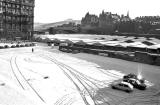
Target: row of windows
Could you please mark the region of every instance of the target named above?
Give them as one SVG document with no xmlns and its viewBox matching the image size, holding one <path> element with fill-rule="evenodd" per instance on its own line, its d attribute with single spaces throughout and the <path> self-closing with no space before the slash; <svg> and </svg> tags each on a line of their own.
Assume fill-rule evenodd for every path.
<svg viewBox="0 0 160 105">
<path fill-rule="evenodd" d="M 22 3 L 27 3 L 34 4 L 34 0 L 22 0 Z"/>
<path fill-rule="evenodd" d="M 33 10 L 33 7 L 31 6 L 20 5 L 8 3 L 0 3 L 0 7 L 5 7 L 6 9 L 8 8 L 17 9 L 21 9 L 19 8 L 29 10 Z"/>
<path fill-rule="evenodd" d="M 4 2 L 5 1 L 5 2 L 18 3 L 28 3 L 26 4 L 30 3 L 28 4 L 34 4 L 34 0 L 2 0 L 0 0 Z"/>
<path fill-rule="evenodd" d="M 32 28 L 32 26 L 30 25 L 23 25 L 11 24 L 6 24 L 6 29 L 21 30 L 19 29 L 26 30 L 31 30 Z M 5 28 L 4 26 L 3 28 Z"/>
<path fill-rule="evenodd" d="M 3 24 L 1 20 L 0 23 L 0 32 L 3 27 Z"/>
<path fill-rule="evenodd" d="M 16 24 L 9 25 L 11 24 L 6 24 L 6 28 L 9 29 L 20 29 L 20 25 L 14 25 Z"/>
<path fill-rule="evenodd" d="M 22 1 L 20 0 L 1 0 L 4 1 L 9 2 L 13 2 L 20 3 Z"/>
<path fill-rule="evenodd" d="M 28 15 L 32 16 L 33 15 L 33 11 L 20 10 L 14 9 L 7 9 L 5 12 L 4 7 L 2 11 L 4 13 L 16 15 Z"/>
<path fill-rule="evenodd" d="M 4 19 L 4 20 L 8 22 L 27 22 L 29 24 L 33 22 L 33 18 L 27 17 L 13 17 L 7 16 L 2 18 Z"/>
<path fill-rule="evenodd" d="M 0 13 L 6 12 L 10 14 L 22 15 L 20 14 L 25 15 L 33 15 L 33 8 L 35 7 L 29 6 L 22 5 L 22 6 L 18 4 L 9 3 L 1 2 L 0 3 Z"/>
</svg>

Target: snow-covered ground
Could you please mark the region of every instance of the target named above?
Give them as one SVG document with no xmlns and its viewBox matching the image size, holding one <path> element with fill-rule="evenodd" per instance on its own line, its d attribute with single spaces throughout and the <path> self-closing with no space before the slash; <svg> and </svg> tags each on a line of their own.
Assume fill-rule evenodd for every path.
<svg viewBox="0 0 160 105">
<path fill-rule="evenodd" d="M 147 81 L 148 89 L 144 91 L 136 90 L 131 94 L 120 91 L 114 90 L 110 88 L 110 84 L 115 81 L 121 79 L 124 74 L 120 71 L 116 70 L 104 70 L 97 64 L 80 59 L 72 57 L 68 55 L 61 53 L 53 53 L 43 49 L 42 46 L 36 46 L 34 54 L 31 51 L 31 47 L 20 48 L 8 49 L 0 49 L 0 90 L 1 88 L 0 95 L 0 105 L 116 105 L 125 105 L 127 102 L 127 105 L 137 103 L 136 105 L 146 105 L 147 101 L 149 104 L 147 105 L 154 105 L 158 103 L 159 97 L 156 93 L 157 93 L 157 89 L 152 87 L 154 84 Z"/>
</svg>

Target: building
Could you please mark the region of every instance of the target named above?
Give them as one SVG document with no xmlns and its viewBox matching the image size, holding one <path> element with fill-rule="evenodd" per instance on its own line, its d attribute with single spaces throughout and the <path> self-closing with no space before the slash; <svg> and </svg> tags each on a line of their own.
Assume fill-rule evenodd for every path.
<svg viewBox="0 0 160 105">
<path fill-rule="evenodd" d="M 20 37 L 24 39 L 29 39 L 33 36 L 33 32 L 34 16 L 34 8 L 35 0 L 0 0 L 0 38 L 12 39 L 13 41 L 16 37 Z"/>
<path fill-rule="evenodd" d="M 106 12 L 102 11 L 102 12 L 99 16 L 99 28 L 102 29 L 100 30 L 104 32 L 104 34 L 109 34 L 113 33 L 116 29 L 116 23 L 120 21 L 120 16 L 116 14 L 112 14 L 111 12 Z"/>
<path fill-rule="evenodd" d="M 85 15 L 86 16 L 82 18 L 81 23 L 81 27 L 79 28 L 82 33 L 94 34 L 98 33 L 97 30 L 98 32 L 97 27 L 98 29 L 99 20 L 98 16 L 97 16 L 93 14 L 89 14 L 89 12 Z"/>
<path fill-rule="evenodd" d="M 81 23 L 82 26 L 95 27 L 99 26 L 98 25 L 98 20 L 99 22 L 98 16 L 90 14 L 89 15 L 89 11 L 85 16 L 86 17 L 82 18 Z"/>
</svg>

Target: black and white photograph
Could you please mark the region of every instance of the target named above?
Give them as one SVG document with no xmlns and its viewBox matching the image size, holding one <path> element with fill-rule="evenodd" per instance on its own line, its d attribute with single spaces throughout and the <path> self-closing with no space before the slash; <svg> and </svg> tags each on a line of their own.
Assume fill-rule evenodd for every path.
<svg viewBox="0 0 160 105">
<path fill-rule="evenodd" d="M 0 105 L 160 105 L 160 4 L 160 0 L 0 0 Z"/>
</svg>

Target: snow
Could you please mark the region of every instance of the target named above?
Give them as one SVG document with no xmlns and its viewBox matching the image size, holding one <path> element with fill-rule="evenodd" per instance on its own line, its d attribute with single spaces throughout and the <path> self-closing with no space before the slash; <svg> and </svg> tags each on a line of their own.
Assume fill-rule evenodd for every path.
<svg viewBox="0 0 160 105">
<path fill-rule="evenodd" d="M 94 63 L 83 60 L 69 56 L 65 54 L 57 53 L 53 53 L 43 50 L 38 49 L 38 45 L 34 53 L 31 53 L 31 48 L 29 47 L 16 49 L 2 49 L 0 55 L 0 63 L 1 67 L 0 76 L 0 84 L 5 84 L 4 86 L 0 86 L 1 90 L 0 95 L 0 104 L 5 105 L 63 105 L 86 105 L 87 102 L 90 105 L 94 105 L 93 95 L 96 94 L 99 89 L 108 87 L 114 81 L 119 79 L 123 77 L 124 73 L 116 70 L 104 70 L 98 65 Z M 13 68 L 13 70 L 20 81 L 24 87 L 23 90 L 18 82 L 12 72 L 11 65 Z M 106 101 L 109 100 L 106 96 L 105 98 Z M 66 66 L 69 70 L 65 68 Z M 21 73 L 18 71 L 20 69 Z M 64 66 L 61 65 L 66 65 Z"/>
</svg>

